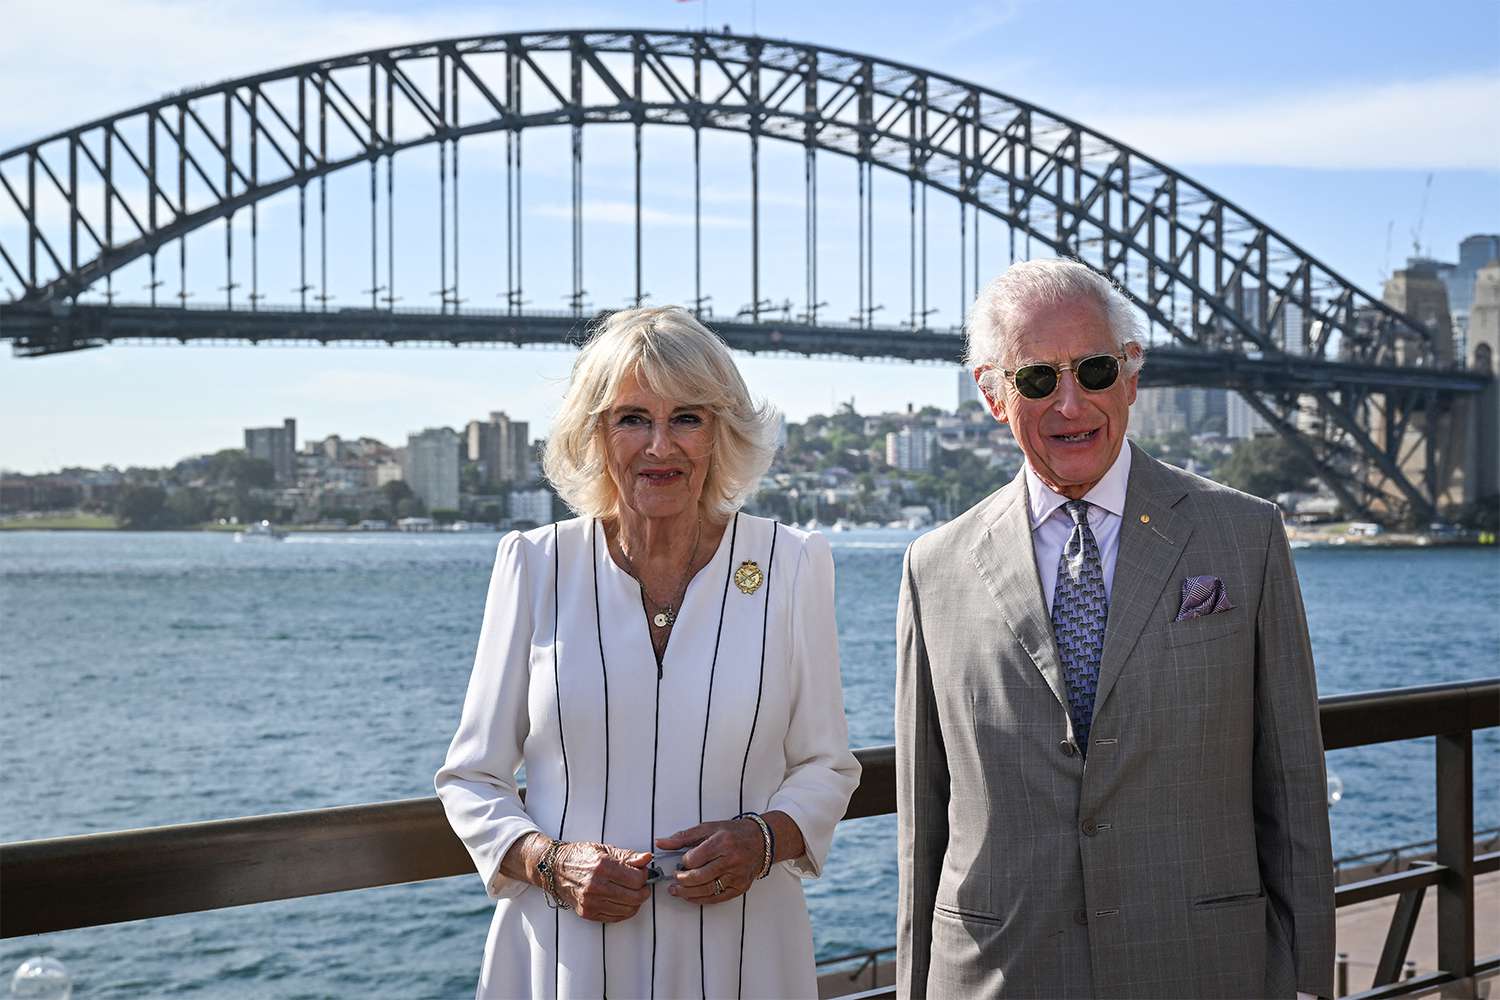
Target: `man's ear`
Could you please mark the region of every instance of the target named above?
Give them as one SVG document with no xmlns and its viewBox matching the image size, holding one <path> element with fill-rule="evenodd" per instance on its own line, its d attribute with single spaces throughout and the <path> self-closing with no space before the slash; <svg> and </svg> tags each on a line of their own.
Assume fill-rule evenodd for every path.
<svg viewBox="0 0 1500 1000">
<path fill-rule="evenodd" d="M 994 392 L 986 382 L 985 375 L 994 370 L 991 366 L 984 365 L 974 368 L 972 373 L 983 397 L 987 408 L 994 419 L 1001 423 L 1008 423 L 1003 390 L 1003 380 L 995 380 L 1001 384 Z"/>
</svg>

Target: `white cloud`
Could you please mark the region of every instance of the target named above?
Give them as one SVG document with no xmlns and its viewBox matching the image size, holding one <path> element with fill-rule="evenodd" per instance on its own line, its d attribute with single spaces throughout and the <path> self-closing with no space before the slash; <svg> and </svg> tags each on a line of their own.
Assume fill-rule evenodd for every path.
<svg viewBox="0 0 1500 1000">
<path fill-rule="evenodd" d="M 1360 169 L 1500 169 L 1500 74 L 1469 74 L 1422 80 L 1391 81 L 1375 85 L 1342 85 L 1318 91 L 1277 94 L 1255 99 L 1235 97 L 1195 100 L 1187 107 L 1177 100 L 1139 95 L 1112 98 L 1109 107 L 1088 108 L 1087 99 L 1077 109 L 1065 109 L 1078 120 L 1170 165 L 1201 164 Z M 1166 108 L 1147 112 L 1140 108 Z"/>
</svg>

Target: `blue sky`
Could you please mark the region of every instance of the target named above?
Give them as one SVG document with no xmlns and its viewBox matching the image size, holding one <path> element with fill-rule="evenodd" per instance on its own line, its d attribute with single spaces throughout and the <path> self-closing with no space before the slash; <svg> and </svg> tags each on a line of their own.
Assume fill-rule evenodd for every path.
<svg viewBox="0 0 1500 1000">
<path fill-rule="evenodd" d="M 556 27 L 718 27 L 834 46 L 946 72 L 1064 114 L 1166 161 L 1256 215 L 1370 292 L 1409 253 L 1431 175 L 1419 240 L 1433 255 L 1451 259 L 1465 234 L 1500 231 L 1500 4 L 1448 2 L 1420 12 L 1408 3 L 1002 3 L 937 5 L 726 0 L 567 3 L 183 2 L 3 0 L 7 30 L 0 42 L 0 149 L 190 86 L 353 50 L 463 34 Z M 505 410 L 545 432 L 572 358 L 567 352 L 502 350 L 119 347 L 39 360 L 0 356 L 0 467 L 29 473 L 78 464 L 156 465 L 241 442 L 241 429 L 297 417 L 301 437 L 368 434 L 399 444 L 408 432 Z M 745 359 L 749 383 L 797 420 L 852 397 L 863 412 L 954 402 L 955 372 L 946 367 L 782 359 Z M 594 305 L 621 305 L 630 285 L 623 208 L 631 197 L 626 134 L 586 132 L 586 281 Z M 528 135 L 528 295 L 538 307 L 560 307 L 568 263 L 565 136 Z M 658 220 L 646 236 L 647 288 L 657 303 L 691 295 L 682 199 L 685 137 L 648 133 L 646 201 Z M 748 241 L 742 199 L 748 183 L 742 142 L 711 143 L 705 270 L 716 308 L 732 311 L 743 300 Z M 793 148 L 765 152 L 765 286 L 777 298 L 801 296 L 801 160 Z M 852 272 L 853 167 L 826 160 L 820 168 L 824 284 L 837 309 L 852 309 Z M 478 143 L 466 150 L 465 293 L 476 308 L 491 305 L 500 264 L 484 220 L 498 218 L 483 186 L 495 159 Z M 879 296 L 892 319 L 906 313 L 904 182 L 877 177 Z M 398 260 L 406 305 L 433 303 L 435 226 L 415 184 L 399 226 L 411 239 Z M 934 323 L 953 322 L 961 306 L 953 259 L 933 250 Z M 224 277 L 211 269 L 221 231 L 190 245 L 195 302 L 212 297 Z M 349 305 L 367 285 L 367 250 L 336 255 L 332 285 Z M 288 300 L 294 272 L 284 258 L 261 264 L 271 300 Z M 292 217 L 287 203 L 266 206 L 262 225 L 273 231 Z M 398 179 L 432 169 L 414 153 L 398 162 Z M 934 247 L 956 221 L 935 207 Z M 333 194 L 368 183 L 364 174 L 330 183 Z M 985 244 L 985 264 L 1001 265 L 998 245 Z M 136 289 L 140 277 L 122 273 L 119 288 Z"/>
</svg>

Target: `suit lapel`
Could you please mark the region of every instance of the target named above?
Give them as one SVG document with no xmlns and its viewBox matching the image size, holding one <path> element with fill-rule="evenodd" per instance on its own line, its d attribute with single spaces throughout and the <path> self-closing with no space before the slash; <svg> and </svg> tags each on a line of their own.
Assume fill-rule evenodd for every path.
<svg viewBox="0 0 1500 1000">
<path fill-rule="evenodd" d="M 1023 472 L 999 492 L 979 517 L 986 526 L 969 552 L 1004 621 L 1014 634 L 1065 711 L 1067 702 L 1061 666 L 1037 569 Z"/>
<path fill-rule="evenodd" d="M 1165 587 L 1169 585 L 1194 527 L 1187 518 L 1171 509 L 1186 493 L 1163 475 L 1159 463 L 1131 444 L 1133 455 L 1121 527 L 1095 705 L 1096 715 L 1121 673 Z"/>
</svg>

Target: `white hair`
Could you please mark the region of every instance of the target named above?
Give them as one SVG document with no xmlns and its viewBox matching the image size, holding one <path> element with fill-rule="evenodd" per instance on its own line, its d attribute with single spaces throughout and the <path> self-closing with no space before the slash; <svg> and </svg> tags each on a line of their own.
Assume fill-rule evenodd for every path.
<svg viewBox="0 0 1500 1000">
<path fill-rule="evenodd" d="M 971 370 L 990 365 L 980 382 L 991 393 L 998 391 L 1001 377 L 995 368 L 1009 368 L 1016 359 L 1012 356 L 1021 321 L 1036 307 L 1083 299 L 1093 302 L 1100 308 L 1120 350 L 1133 343 L 1139 350 L 1128 353 L 1123 372 L 1128 375 L 1137 373 L 1144 364 L 1145 355 L 1133 306 L 1112 281 L 1079 261 L 1070 259 L 1042 259 L 1014 264 L 980 290 L 967 316 L 965 366 Z"/>
<path fill-rule="evenodd" d="M 753 401 L 726 344 L 680 306 L 620 310 L 604 317 L 595 326 L 574 363 L 569 387 L 542 456 L 543 472 L 566 504 L 579 515 L 599 518 L 617 515 L 621 498 L 608 469 L 600 420 L 613 407 L 621 382 L 633 374 L 654 392 L 684 405 L 703 406 L 714 415 L 714 444 L 700 502 L 706 515 L 721 521 L 733 514 L 756 487 L 774 457 L 780 414 L 770 403 Z"/>
</svg>

